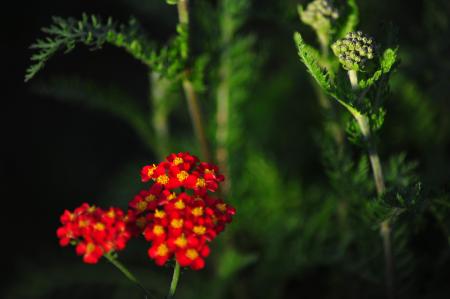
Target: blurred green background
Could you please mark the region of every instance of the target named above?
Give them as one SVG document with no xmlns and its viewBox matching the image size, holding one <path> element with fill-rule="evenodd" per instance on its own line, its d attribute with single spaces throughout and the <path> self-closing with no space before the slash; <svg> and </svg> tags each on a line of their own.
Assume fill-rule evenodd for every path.
<svg viewBox="0 0 450 299">
<path fill-rule="evenodd" d="M 127 99 L 144 113 L 148 113 L 148 81 L 146 68 L 119 49 L 108 46 L 94 53 L 81 46 L 68 55 L 57 55 L 32 82 L 25 84 L 23 78 L 31 53 L 27 48 L 41 33 L 38 29 L 49 24 L 53 15 L 79 17 L 84 11 L 126 22 L 131 14 L 140 20 L 150 39 L 164 44 L 174 33 L 177 20 L 176 10 L 161 0 L 59 1 L 44 0 L 39 2 L 16 1 L 3 12 L 1 31 L 3 106 L 2 198 L 3 258 L 2 298 L 142 298 L 141 293 L 105 261 L 95 266 L 83 264 L 71 248 L 60 248 L 55 234 L 60 214 L 86 201 L 103 206 L 116 205 L 126 209 L 127 202 L 143 187 L 139 180 L 139 167 L 160 158 L 124 119 L 100 103 L 94 110 L 86 99 L 100 97 Z M 212 246 L 212 253 L 203 272 L 183 271 L 176 298 L 382 298 L 384 294 L 381 243 L 376 226 L 364 214 L 352 215 L 350 234 L 339 234 L 338 211 L 339 198 L 356 197 L 362 192 L 352 188 L 367 176 L 367 166 L 362 161 L 360 172 L 345 176 L 351 183 L 333 187 L 325 169 L 320 134 L 323 124 L 323 114 L 315 96 L 310 78 L 298 58 L 292 36 L 294 31 L 301 31 L 310 44 L 316 42 L 313 32 L 299 21 L 296 8 L 301 1 L 252 1 L 239 32 L 243 36 L 251 36 L 251 46 L 241 53 L 243 70 L 237 67 L 236 80 L 243 84 L 232 117 L 235 129 L 230 159 L 232 188 L 228 200 L 238 209 L 234 221 Z M 440 198 L 444 203 L 438 212 L 440 218 L 427 211 L 413 219 L 414 225 L 399 228 L 399 234 L 407 234 L 405 244 L 396 243 L 403 251 L 398 253 L 398 296 L 403 298 L 447 298 L 450 294 L 450 247 L 445 233 L 450 226 L 444 206 L 449 206 L 450 180 L 450 3 L 445 0 L 407 1 L 359 0 L 361 29 L 382 41 L 390 22 L 396 27 L 401 63 L 392 80 L 392 93 L 387 102 L 386 122 L 379 136 L 380 155 L 389 176 L 400 177 L 403 169 L 391 169 L 388 161 L 405 159 L 404 169 L 417 162 L 416 173 L 425 188 L 425 199 Z M 164 293 L 169 284 L 171 268 L 157 268 L 146 256 L 147 243 L 135 239 L 120 257 L 148 287 Z M 186 105 L 179 89 L 174 88 L 171 93 L 170 133 L 172 137 L 171 149 L 199 154 L 192 131 Z M 210 38 L 218 31 L 219 21 L 205 9 L 218 6 L 216 2 L 199 1 L 194 4 L 193 52 L 208 51 Z M 208 137 L 214 137 L 215 82 L 212 74 L 206 82 L 200 101 L 208 127 Z M 206 70 L 212 72 L 218 55 L 212 54 Z M 363 152 L 355 147 L 351 157 L 357 162 Z"/>
</svg>

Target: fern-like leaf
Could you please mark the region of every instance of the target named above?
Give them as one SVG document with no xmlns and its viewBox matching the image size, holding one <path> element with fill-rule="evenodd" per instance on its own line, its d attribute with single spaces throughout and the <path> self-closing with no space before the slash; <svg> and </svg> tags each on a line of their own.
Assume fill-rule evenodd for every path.
<svg viewBox="0 0 450 299">
<path fill-rule="evenodd" d="M 363 79 L 359 81 L 359 86 L 363 89 L 369 87 L 377 82 L 382 76 L 383 75 L 387 74 L 390 72 L 397 61 L 397 49 L 388 48 L 384 52 L 380 60 L 380 67 L 369 79 L 365 80 L 363 80 Z"/>
<path fill-rule="evenodd" d="M 325 93 L 331 96 L 335 99 L 348 110 L 351 114 L 355 116 L 359 116 L 360 112 L 351 105 L 351 101 L 347 99 L 345 91 L 338 88 L 335 83 L 331 80 L 329 72 L 324 68 L 319 65 L 318 60 L 319 56 L 317 51 L 310 46 L 305 43 L 300 33 L 296 32 L 294 35 L 294 40 L 296 44 L 301 61 L 304 63 L 309 72 L 315 80 Z"/>
<path fill-rule="evenodd" d="M 305 43 L 300 33 L 296 32 L 294 36 L 294 40 L 295 40 L 300 58 L 307 68 L 309 72 L 323 90 L 328 93 L 333 92 L 334 87 L 329 77 L 329 73 L 323 68 L 321 68 L 317 62 L 319 57 L 317 51 Z"/>
<path fill-rule="evenodd" d="M 25 81 L 26 82 L 33 78 L 39 71 L 43 69 L 47 61 L 58 52 L 68 53 L 74 49 L 77 44 L 83 44 L 89 47 L 93 50 L 99 49 L 106 43 L 125 48 L 132 56 L 148 65 L 153 65 L 157 57 L 154 53 L 152 43 L 147 40 L 140 32 L 139 27 L 135 19 L 131 19 L 128 24 L 117 25 L 110 17 L 105 21 L 98 17 L 91 15 L 83 14 L 80 20 L 72 18 L 65 19 L 58 17 L 53 17 L 53 23 L 48 27 L 42 28 L 42 32 L 48 35 L 42 39 L 37 39 L 35 43 L 29 47 L 37 52 L 31 58 L 32 65 L 26 70 Z"/>
</svg>

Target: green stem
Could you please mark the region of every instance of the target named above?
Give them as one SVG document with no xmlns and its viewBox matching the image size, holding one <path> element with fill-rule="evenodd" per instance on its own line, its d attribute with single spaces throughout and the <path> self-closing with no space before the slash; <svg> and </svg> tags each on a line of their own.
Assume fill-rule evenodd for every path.
<svg viewBox="0 0 450 299">
<path fill-rule="evenodd" d="M 371 139 L 369 120 L 367 116 L 359 114 L 355 116 L 364 138 L 368 146 L 368 152 L 378 196 L 381 196 L 385 191 L 385 187 L 383 175 L 380 160 L 376 148 Z M 385 276 L 387 292 L 387 298 L 391 299 L 395 298 L 394 292 L 395 288 L 394 281 L 394 263 L 392 251 L 391 232 L 391 218 L 388 218 L 380 224 L 380 234 L 382 238 L 385 263 Z"/>
<path fill-rule="evenodd" d="M 230 24 L 234 24 L 233 19 L 233 15 L 225 2 L 222 3 L 220 8 L 222 15 L 220 26 L 221 30 L 221 47 L 223 52 L 221 54 L 220 61 L 219 74 L 220 82 L 217 88 L 216 99 L 216 121 L 217 125 L 216 130 L 216 157 L 218 165 L 227 178 L 223 183 L 222 194 L 224 197 L 229 191 L 231 186 L 230 179 L 228 175 L 230 170 L 229 163 L 229 151 L 230 115 L 231 103 L 230 92 L 231 60 L 229 46 L 233 41 L 233 38 L 237 28 Z"/>
<path fill-rule="evenodd" d="M 391 233 L 392 227 L 391 229 L 390 217 L 381 223 L 380 228 L 380 233 L 382 237 L 383 243 L 384 254 L 385 262 L 385 274 L 387 293 L 387 298 L 391 299 L 395 298 L 394 287 L 394 263 L 392 251 L 391 237 Z"/>
<path fill-rule="evenodd" d="M 372 140 L 371 135 L 369 120 L 367 116 L 362 114 L 356 114 L 354 116 L 358 124 L 364 139 L 367 145 L 368 149 L 368 153 L 372 169 L 374 179 L 378 196 L 381 196 L 385 191 L 385 186 L 380 159 L 379 158 L 375 145 Z"/>
<path fill-rule="evenodd" d="M 379 197 L 385 193 L 385 184 L 380 159 L 375 145 L 372 139 L 369 118 L 365 115 L 357 113 L 359 114 L 353 114 L 359 126 L 364 139 L 367 145 L 369 158 L 371 165 L 376 188 L 377 194 Z M 387 292 L 387 298 L 391 299 L 395 298 L 394 271 L 394 263 L 392 251 L 391 232 L 391 218 L 388 218 L 380 224 L 380 234 L 382 238 L 385 263 L 385 276 Z M 353 90 L 358 90 L 358 80 L 356 71 L 348 71 L 348 74 Z"/>
<path fill-rule="evenodd" d="M 189 23 L 189 1 L 187 0 L 178 0 L 177 4 L 179 20 L 179 23 L 183 25 L 188 25 Z"/>
<path fill-rule="evenodd" d="M 155 134 L 157 142 L 156 141 L 156 146 L 158 153 L 159 158 L 163 158 L 166 156 L 169 149 L 169 130 L 168 119 L 169 109 L 167 101 L 168 92 L 170 81 L 159 74 L 155 72 L 149 72 L 149 79 L 151 86 L 151 92 L 149 101 L 152 108 L 152 124 Z"/>
<path fill-rule="evenodd" d="M 205 129 L 197 94 L 191 81 L 189 78 L 190 74 L 189 68 L 186 69 L 184 73 L 184 78 L 182 83 L 189 110 L 190 115 L 196 137 L 199 143 L 201 152 L 203 157 L 206 161 L 211 162 L 211 156 L 208 143 L 206 137 Z M 186 27 L 186 30 L 188 30 L 189 22 L 189 0 L 178 0 L 177 4 L 179 20 L 179 25 Z M 187 49 L 185 60 L 189 52 Z"/>
<path fill-rule="evenodd" d="M 352 70 L 349 70 L 348 73 L 349 79 L 353 90 L 357 90 L 359 88 L 358 83 L 357 75 L 356 71 Z"/>
<path fill-rule="evenodd" d="M 328 32 L 317 32 L 319 42 L 321 49 L 322 54 L 325 60 L 327 60 L 329 52 L 328 47 L 329 47 L 329 43 Z"/>
<path fill-rule="evenodd" d="M 134 275 L 121 263 L 109 253 L 105 253 L 107 254 L 104 254 L 104 257 L 120 271 L 132 282 L 138 286 L 146 295 L 145 299 L 146 298 L 152 298 L 153 296 L 150 291 L 146 289 Z"/>
<path fill-rule="evenodd" d="M 217 90 L 217 106 L 216 119 L 217 123 L 216 134 L 217 149 L 216 150 L 216 158 L 219 166 L 225 175 L 227 175 L 229 171 L 229 153 L 228 149 L 229 129 L 230 100 L 229 79 L 230 74 L 229 67 L 229 59 L 224 56 L 220 71 L 221 81 Z M 227 194 L 231 185 L 228 179 L 224 183 L 226 182 L 222 191 Z"/>
<path fill-rule="evenodd" d="M 197 94 L 194 88 L 192 83 L 189 79 L 185 78 L 183 81 L 183 87 L 187 102 L 191 119 L 196 137 L 199 143 L 203 158 L 207 161 L 211 162 L 211 156 L 208 143 L 206 137 L 205 128 L 204 130 L 203 120 L 201 112 Z"/>
<path fill-rule="evenodd" d="M 177 286 L 179 280 L 180 272 L 180 266 L 178 262 L 175 262 L 175 264 L 172 279 L 170 286 L 169 292 L 166 298 L 169 299 L 173 298 L 174 294 L 175 294 Z"/>
</svg>

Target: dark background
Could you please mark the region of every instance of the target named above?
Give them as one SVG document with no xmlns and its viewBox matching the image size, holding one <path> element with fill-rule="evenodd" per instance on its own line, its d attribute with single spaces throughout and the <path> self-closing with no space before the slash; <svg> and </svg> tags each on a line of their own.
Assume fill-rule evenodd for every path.
<svg viewBox="0 0 450 299">
<path fill-rule="evenodd" d="M 155 158 L 128 127 L 110 115 L 57 101 L 32 91 L 33 81 L 27 84 L 22 81 L 32 52 L 27 47 L 41 34 L 39 28 L 48 24 L 52 15 L 78 17 L 84 12 L 114 17 L 118 20 L 127 20 L 131 14 L 141 20 L 150 38 L 164 43 L 173 33 L 176 16 L 175 9 L 149 1 L 148 5 L 138 5 L 138 1 L 44 1 L 13 1 L 2 9 L 1 49 L 2 123 L 1 197 L 2 207 L 2 283 L 6 298 L 89 298 L 107 297 L 113 289 L 120 293 L 128 285 L 105 264 L 94 266 L 83 265 L 70 249 L 60 249 L 55 234 L 59 216 L 65 208 L 72 208 L 85 201 L 109 205 L 109 198 L 124 198 L 120 205 L 124 206 L 132 193 L 114 187 L 117 176 L 136 175 L 129 178 L 130 189 L 138 190 L 138 167 Z M 359 1 L 363 29 L 376 37 L 382 35 L 383 23 L 392 22 L 398 29 L 398 41 L 402 61 L 399 72 L 408 76 L 434 113 L 425 129 L 414 125 L 422 106 L 403 106 L 401 85 L 393 85 L 393 99 L 389 101 L 386 125 L 381 134 L 381 157 L 393 152 L 406 152 L 409 159 L 420 161 L 419 171 L 424 183 L 441 190 L 449 187 L 450 171 L 450 107 L 449 102 L 450 40 L 450 8 L 446 0 L 408 1 Z M 304 185 L 325 180 L 313 135 L 320 126 L 320 113 L 312 95 L 307 75 L 298 60 L 292 37 L 293 30 L 303 30 L 312 41 L 311 31 L 300 24 L 295 14 L 295 1 L 255 1 L 246 30 L 258 34 L 257 50 L 266 58 L 254 101 L 258 108 L 249 118 L 265 123 L 251 132 L 253 141 L 261 145 L 278 166 L 284 177 L 299 178 Z M 106 85 L 120 86 L 146 106 L 147 88 L 146 69 L 122 51 L 108 46 L 102 51 L 91 52 L 81 46 L 68 55 L 57 55 L 37 77 L 36 82 L 56 74 L 75 74 L 93 79 Z M 321 277 L 328 271 L 317 268 L 293 282 L 286 282 L 285 298 L 289 298 L 310 294 L 328 297 L 316 289 L 321 289 Z M 162 285 L 168 285 L 169 270 L 157 270 L 151 261 L 145 260 L 145 266 L 150 268 L 154 276 L 163 275 Z M 77 276 L 68 292 L 59 282 Z M 445 243 L 437 233 L 420 240 Z M 448 289 L 443 281 L 441 285 L 443 295 Z M 435 281 L 442 281 L 438 274 Z M 277 80 L 277 84 L 266 83 Z"/>
</svg>

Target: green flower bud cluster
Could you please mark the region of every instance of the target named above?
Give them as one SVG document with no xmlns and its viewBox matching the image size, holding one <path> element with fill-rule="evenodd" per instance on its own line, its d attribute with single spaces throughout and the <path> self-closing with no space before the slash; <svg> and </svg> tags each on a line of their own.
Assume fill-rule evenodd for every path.
<svg viewBox="0 0 450 299">
<path fill-rule="evenodd" d="M 304 23 L 309 25 L 318 31 L 329 31 L 331 27 L 332 22 L 336 20 L 339 16 L 338 11 L 332 4 L 330 0 L 315 0 L 308 4 L 305 10 L 300 9 L 300 15 L 301 19 Z"/>
<path fill-rule="evenodd" d="M 340 62 L 346 70 L 350 70 L 359 71 L 364 69 L 367 61 L 373 59 L 375 54 L 375 45 L 373 39 L 364 34 L 360 31 L 348 33 L 344 38 L 336 41 L 331 47 L 334 53 L 338 58 Z"/>
</svg>

